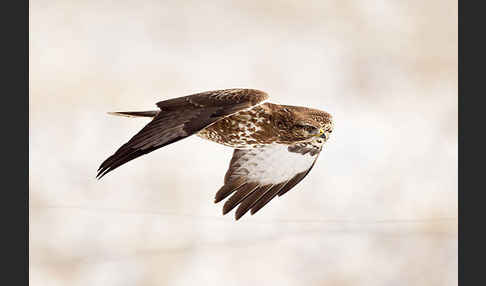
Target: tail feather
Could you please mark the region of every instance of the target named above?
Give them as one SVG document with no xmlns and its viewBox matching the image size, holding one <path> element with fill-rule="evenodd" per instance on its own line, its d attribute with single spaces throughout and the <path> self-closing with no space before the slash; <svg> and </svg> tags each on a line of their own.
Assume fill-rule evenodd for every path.
<svg viewBox="0 0 486 286">
<path fill-rule="evenodd" d="M 155 117 L 159 111 L 155 110 L 151 111 L 143 111 L 117 112 L 108 112 L 108 114 L 112 115 L 128 117 Z"/>
</svg>

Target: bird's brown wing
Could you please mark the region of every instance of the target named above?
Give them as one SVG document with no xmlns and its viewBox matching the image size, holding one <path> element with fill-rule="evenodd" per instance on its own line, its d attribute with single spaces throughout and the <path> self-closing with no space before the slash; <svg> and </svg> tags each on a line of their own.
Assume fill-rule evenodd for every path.
<svg viewBox="0 0 486 286">
<path fill-rule="evenodd" d="M 235 149 L 233 155 L 230 165 L 225 177 L 224 184 L 216 194 L 215 199 L 216 203 L 222 200 L 232 194 L 232 195 L 225 203 L 223 207 L 223 214 L 227 213 L 237 206 L 235 217 L 238 221 L 249 209 L 253 215 L 258 211 L 277 195 L 281 196 L 291 189 L 303 179 L 310 171 L 314 165 L 321 149 L 312 146 L 298 145 L 292 146 L 277 144 L 273 144 L 262 148 L 246 149 Z"/>
<path fill-rule="evenodd" d="M 220 119 L 237 112 L 256 105 L 268 98 L 267 94 L 261 91 L 252 89 L 228 89 L 205 92 L 158 102 L 157 105 L 161 110 L 157 114 L 147 125 L 101 164 L 98 170 L 97 178 L 101 178 L 109 172 L 131 160 L 196 133 L 204 128 Z"/>
</svg>

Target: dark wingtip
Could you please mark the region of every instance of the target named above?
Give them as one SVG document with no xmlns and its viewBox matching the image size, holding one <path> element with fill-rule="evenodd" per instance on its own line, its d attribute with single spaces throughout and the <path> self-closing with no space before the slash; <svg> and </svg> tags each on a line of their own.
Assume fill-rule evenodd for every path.
<svg viewBox="0 0 486 286">
<path fill-rule="evenodd" d="M 242 217 L 247 213 L 249 209 L 247 208 L 241 208 L 241 204 L 240 207 L 238 207 L 235 213 L 235 219 L 238 220 Z"/>
<path fill-rule="evenodd" d="M 218 195 L 216 195 L 214 199 L 214 202 L 215 204 L 220 202 L 223 198 L 222 197 L 218 197 Z"/>
<path fill-rule="evenodd" d="M 103 164 L 98 168 L 97 172 L 96 179 L 99 180 L 112 170 L 110 167 L 103 166 Z"/>
<path fill-rule="evenodd" d="M 241 214 L 235 213 L 235 221 L 237 221 L 245 214 Z"/>
<path fill-rule="evenodd" d="M 232 208 L 230 208 L 225 205 L 224 207 L 223 205 L 223 210 L 222 211 L 223 215 L 225 215 L 229 212 L 230 212 Z"/>
<path fill-rule="evenodd" d="M 98 171 L 97 176 L 96 174 L 96 179 L 99 180 L 107 173 L 103 171 Z"/>
</svg>

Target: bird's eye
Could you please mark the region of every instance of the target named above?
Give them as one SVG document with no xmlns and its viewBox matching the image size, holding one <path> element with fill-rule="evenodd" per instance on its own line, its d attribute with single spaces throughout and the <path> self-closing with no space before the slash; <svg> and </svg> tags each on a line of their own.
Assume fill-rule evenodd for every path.
<svg viewBox="0 0 486 286">
<path fill-rule="evenodd" d="M 297 126 L 296 124 L 296 127 L 304 130 L 311 134 L 317 134 L 319 133 L 319 129 L 311 125 L 302 124 L 298 124 Z"/>
</svg>

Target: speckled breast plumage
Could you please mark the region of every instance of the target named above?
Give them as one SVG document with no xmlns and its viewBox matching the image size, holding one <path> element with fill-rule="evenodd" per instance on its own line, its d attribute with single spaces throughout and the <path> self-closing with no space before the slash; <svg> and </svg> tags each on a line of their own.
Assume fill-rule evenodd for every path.
<svg viewBox="0 0 486 286">
<path fill-rule="evenodd" d="M 197 135 L 202 138 L 221 144 L 235 148 L 253 148 L 269 144 L 273 142 L 276 135 L 275 131 L 271 124 L 271 116 L 265 106 L 260 105 L 247 110 L 242 111 L 222 119 L 200 131 Z"/>
<path fill-rule="evenodd" d="M 271 144 L 284 144 L 289 145 L 288 150 L 291 152 L 315 155 L 320 151 L 324 143 L 322 139 L 318 138 L 305 142 L 282 142 L 281 133 L 274 121 L 275 119 L 272 113 L 276 105 L 268 104 L 264 104 L 242 111 L 222 119 L 200 131 L 197 135 L 202 138 L 230 147 L 240 149 L 246 149 L 262 147 Z"/>
</svg>

